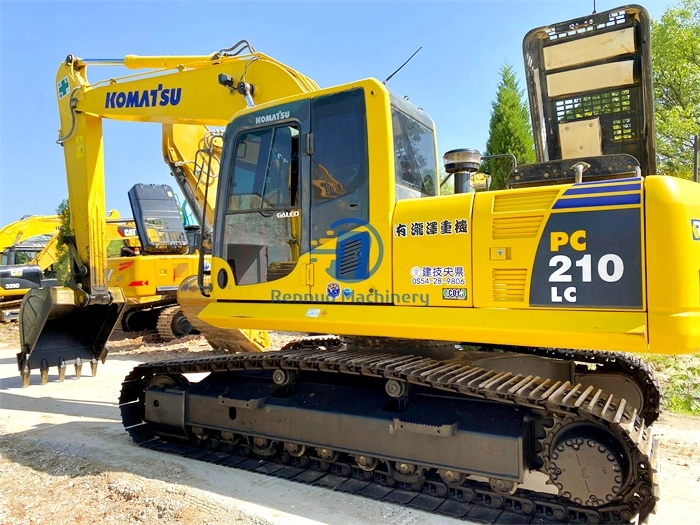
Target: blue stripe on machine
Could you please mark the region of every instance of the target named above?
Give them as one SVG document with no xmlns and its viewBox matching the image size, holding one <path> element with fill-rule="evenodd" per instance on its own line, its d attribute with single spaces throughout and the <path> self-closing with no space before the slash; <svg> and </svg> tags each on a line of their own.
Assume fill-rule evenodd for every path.
<svg viewBox="0 0 700 525">
<path fill-rule="evenodd" d="M 590 181 L 575 183 L 575 186 L 580 186 L 602 184 L 616 184 L 634 182 L 640 182 L 640 177 L 630 177 L 626 178 L 602 181 Z"/>
<path fill-rule="evenodd" d="M 554 204 L 553 209 L 572 208 L 603 206 L 616 206 L 623 205 L 640 204 L 641 200 L 640 193 L 635 194 L 617 195 L 608 195 L 591 197 L 564 199 L 560 199 Z"/>
<path fill-rule="evenodd" d="M 640 181 L 635 183 L 611 186 L 585 187 L 573 187 L 566 190 L 564 195 L 589 194 L 606 194 L 610 192 L 639 191 L 641 187 Z"/>
</svg>

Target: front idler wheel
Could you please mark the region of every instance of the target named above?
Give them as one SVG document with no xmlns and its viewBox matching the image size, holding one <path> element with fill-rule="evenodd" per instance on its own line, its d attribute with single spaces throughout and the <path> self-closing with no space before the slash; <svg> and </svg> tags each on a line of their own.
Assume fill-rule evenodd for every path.
<svg viewBox="0 0 700 525">
<path fill-rule="evenodd" d="M 559 495 L 579 504 L 591 507 L 599 507 L 613 501 L 624 489 L 629 473 L 629 462 L 616 438 L 606 430 L 591 424 L 574 424 L 564 428 L 553 437 L 548 461 L 546 465 L 546 471 L 551 481 L 559 490 Z"/>
</svg>

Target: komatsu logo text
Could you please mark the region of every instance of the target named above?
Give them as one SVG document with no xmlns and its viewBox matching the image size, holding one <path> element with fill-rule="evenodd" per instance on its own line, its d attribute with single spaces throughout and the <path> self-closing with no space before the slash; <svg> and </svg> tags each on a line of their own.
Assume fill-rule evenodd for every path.
<svg viewBox="0 0 700 525">
<path fill-rule="evenodd" d="M 134 108 L 164 106 L 176 106 L 180 103 L 182 88 L 164 88 L 160 83 L 156 89 L 131 91 L 122 91 L 106 92 L 105 108 Z"/>
<path fill-rule="evenodd" d="M 278 111 L 278 112 L 271 114 L 255 117 L 255 124 L 259 124 L 277 121 L 287 119 L 291 116 L 289 111 Z"/>
</svg>

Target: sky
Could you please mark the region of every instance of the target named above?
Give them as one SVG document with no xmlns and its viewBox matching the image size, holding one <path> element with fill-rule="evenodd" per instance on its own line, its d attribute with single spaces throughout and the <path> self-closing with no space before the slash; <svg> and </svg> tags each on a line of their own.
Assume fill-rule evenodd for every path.
<svg viewBox="0 0 700 525">
<path fill-rule="evenodd" d="M 59 124 L 55 80 L 58 65 L 69 54 L 83 58 L 122 58 L 126 55 L 207 55 L 246 39 L 258 50 L 313 78 L 322 88 L 370 77 L 385 79 L 421 46 L 422 50 L 387 84 L 390 89 L 425 110 L 436 123 L 439 155 L 456 148 L 485 149 L 491 110 L 503 65 L 511 63 L 525 89 L 521 42 L 528 30 L 590 14 L 593 10 L 593 0 L 537 0 L 369 1 L 271 1 L 267 0 L 189 1 L 64 1 L 0 0 L 0 227 L 28 214 L 52 214 L 67 195 L 63 150 L 56 142 Z M 127 193 L 135 183 L 176 184 L 162 160 L 160 126 L 156 124 L 105 122 L 104 139 L 107 209 L 117 209 L 123 218 L 131 216 Z M 675 0 L 648 0 L 644 4 L 652 19 L 658 19 Z M 88 80 L 95 81 L 116 73 L 112 68 L 88 68 Z M 597 12 L 628 4 L 622 0 L 596 0 Z"/>
</svg>

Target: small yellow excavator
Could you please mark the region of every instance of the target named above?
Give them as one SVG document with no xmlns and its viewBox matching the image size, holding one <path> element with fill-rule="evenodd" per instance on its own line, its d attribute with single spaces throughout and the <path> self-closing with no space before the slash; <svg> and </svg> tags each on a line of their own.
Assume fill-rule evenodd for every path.
<svg viewBox="0 0 700 525">
<path fill-rule="evenodd" d="M 20 219 L 6 225 L 0 229 L 0 251 L 36 236 L 45 235 L 52 235 L 57 231 L 61 223 L 59 215 L 26 215 Z M 13 264 L 10 262 L 3 262 L 3 264 Z"/>
<path fill-rule="evenodd" d="M 76 280 L 68 289 L 34 290 L 25 297 L 20 316 L 20 374 L 71 360 L 104 358 L 104 341 L 124 304 L 122 290 L 107 287 L 101 246 L 103 191 L 101 119 L 226 126 L 217 187 L 210 269 L 200 268 L 197 286 L 205 298 L 197 317 L 223 335 L 237 328 L 291 330 L 336 335 L 310 338 L 275 351 L 142 363 L 124 379 L 119 400 L 123 424 L 136 443 L 149 448 L 338 489 L 443 514 L 494 522 L 633 523 L 646 520 L 658 501 L 658 446 L 650 426 L 659 415 L 659 384 L 638 354 L 700 352 L 700 184 L 656 174 L 648 14 L 640 6 L 629 6 L 535 29 L 525 37 L 523 48 L 538 162 L 511 169 L 509 190 L 465 192 L 483 157 L 474 149 L 454 150 L 443 154 L 444 170 L 455 179 L 456 195 L 441 196 L 435 125 L 428 115 L 371 78 L 322 89 L 298 73 L 260 53 L 229 49 L 207 56 L 125 57 L 120 66 L 160 69 L 89 85 L 84 74 L 91 61 L 70 57 L 58 68 L 57 89 L 71 203 L 85 228 L 76 231 Z M 58 334 L 69 343 L 59 348 L 49 336 Z M 100 213 L 86 213 L 88 202 Z"/>
<path fill-rule="evenodd" d="M 45 216 L 37 215 L 29 215 L 0 229 L 0 248 L 2 252 L 2 259 L 0 263 L 0 321 L 5 322 L 17 319 L 22 298 L 29 289 L 55 285 L 53 266 L 57 259 L 56 248 L 61 220 L 58 215 Z M 118 220 L 120 214 L 115 210 L 110 210 L 107 221 Z"/>
</svg>

